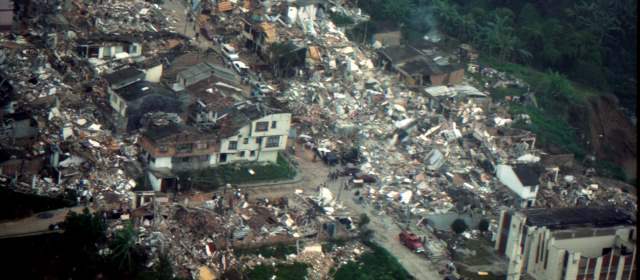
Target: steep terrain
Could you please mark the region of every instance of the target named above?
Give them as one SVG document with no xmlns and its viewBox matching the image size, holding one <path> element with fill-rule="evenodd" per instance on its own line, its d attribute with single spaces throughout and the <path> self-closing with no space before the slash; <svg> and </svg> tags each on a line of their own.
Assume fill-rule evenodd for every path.
<svg viewBox="0 0 640 280">
<path fill-rule="evenodd" d="M 628 180 L 635 180 L 637 175 L 636 169 L 637 165 L 637 129 L 623 113 L 619 108 L 618 102 L 615 96 L 609 95 L 604 95 L 590 99 L 588 111 L 589 115 L 586 121 L 589 125 L 590 139 L 590 147 L 597 159 L 610 161 L 622 167 Z"/>
</svg>

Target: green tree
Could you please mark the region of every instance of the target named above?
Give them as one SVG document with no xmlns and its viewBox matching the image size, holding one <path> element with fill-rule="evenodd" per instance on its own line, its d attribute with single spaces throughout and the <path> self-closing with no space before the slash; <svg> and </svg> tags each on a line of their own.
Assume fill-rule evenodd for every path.
<svg viewBox="0 0 640 280">
<path fill-rule="evenodd" d="M 132 271 L 134 267 L 134 257 L 137 238 L 138 234 L 131 223 L 127 222 L 123 228 L 115 232 L 115 236 L 113 241 L 111 245 L 113 252 L 112 256 L 113 260 L 117 262 L 119 269 L 125 269 L 128 271 Z"/>
<path fill-rule="evenodd" d="M 67 241 L 67 243 L 76 246 L 86 252 L 95 252 L 97 243 L 105 240 L 106 225 L 101 218 L 90 213 L 89 208 L 84 208 L 81 215 L 71 211 L 67 214 L 64 224 L 64 237 Z"/>
<path fill-rule="evenodd" d="M 442 28 L 445 32 L 452 33 L 456 32 L 460 23 L 461 16 L 455 6 L 446 0 L 433 0 L 433 6 L 435 14 L 442 24 Z"/>
<path fill-rule="evenodd" d="M 536 7 L 531 3 L 525 3 L 521 9 L 519 14 L 518 15 L 518 22 L 521 26 L 534 25 L 538 23 L 542 18 L 541 15 Z"/>
<path fill-rule="evenodd" d="M 484 232 L 488 231 L 490 223 L 489 222 L 487 219 L 483 219 L 479 222 L 478 226 L 478 230 L 482 232 Z"/>
<path fill-rule="evenodd" d="M 493 20 L 489 22 L 485 26 L 481 28 L 483 35 L 483 46 L 488 50 L 490 54 L 497 54 L 499 59 L 504 60 L 509 58 L 515 52 L 518 42 L 518 38 L 513 34 L 512 19 L 505 13 L 502 15 L 498 13 L 494 13 Z"/>
<path fill-rule="evenodd" d="M 401 21 L 407 20 L 407 16 L 408 16 L 411 9 L 411 4 L 410 0 L 385 0 L 382 5 L 382 9 L 384 18 L 388 20 L 392 20 Z"/>
<path fill-rule="evenodd" d="M 363 213 L 362 213 L 359 218 L 359 219 L 358 223 L 359 227 L 365 227 L 370 221 L 370 219 L 367 214 Z"/>
<path fill-rule="evenodd" d="M 459 218 L 455 220 L 454 220 L 452 224 L 451 223 L 451 228 L 456 234 L 460 234 L 462 233 L 468 229 L 468 227 L 466 223 L 463 219 L 459 219 Z"/>
<path fill-rule="evenodd" d="M 626 7 L 619 5 L 624 1 L 591 0 L 593 1 L 582 1 L 575 4 L 573 8 L 567 9 L 567 14 L 576 20 L 578 27 L 586 28 L 597 37 L 597 43 L 602 44 L 606 37 L 611 38 L 612 31 L 620 31 L 621 22 L 616 15 L 618 9 L 626 9 Z"/>
<path fill-rule="evenodd" d="M 477 32 L 478 32 L 478 26 L 476 21 L 474 17 L 470 14 L 466 14 L 460 18 L 460 33 L 462 37 L 466 40 L 472 40 L 473 38 L 473 34 Z"/>
<path fill-rule="evenodd" d="M 373 238 L 374 232 L 374 231 L 365 227 L 366 228 L 362 228 L 359 233 L 359 237 L 362 242 L 369 242 Z"/>
</svg>

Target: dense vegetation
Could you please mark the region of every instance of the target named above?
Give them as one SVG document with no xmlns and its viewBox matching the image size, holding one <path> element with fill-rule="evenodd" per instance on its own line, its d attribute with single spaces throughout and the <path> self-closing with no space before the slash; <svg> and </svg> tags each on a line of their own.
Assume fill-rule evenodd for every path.
<svg viewBox="0 0 640 280">
<path fill-rule="evenodd" d="M 411 40 L 419 38 L 434 28 L 465 42 L 469 42 L 489 55 L 506 62 L 514 62 L 533 67 L 543 71 L 550 69 L 564 74 L 571 79 L 585 84 L 596 89 L 615 93 L 625 104 L 635 108 L 635 97 L 637 78 L 636 62 L 637 54 L 636 18 L 637 0 L 586 0 L 578 1 L 524 0 L 520 1 L 504 0 L 371 0 L 358 2 L 359 6 L 368 13 L 377 21 L 395 21 L 402 25 L 407 39 Z"/>
<path fill-rule="evenodd" d="M 373 250 L 364 254 L 356 261 L 350 262 L 340 267 L 336 272 L 333 279 L 340 280 L 363 280 L 386 279 L 414 279 L 389 252 L 376 244 L 371 242 L 365 243 Z"/>
<path fill-rule="evenodd" d="M 106 237 L 106 225 L 103 219 L 86 210 L 80 214 L 70 212 L 64 223 L 65 233 L 0 240 L 2 261 L 8 275 L 19 275 L 21 279 L 164 279 L 173 279 L 173 270 L 169 261 L 166 256 L 160 258 L 159 264 L 150 268 L 145 267 L 148 256 L 139 246 L 135 244 L 137 237 L 133 228 L 129 226 L 115 233 L 116 238 L 109 242 Z M 99 249 L 108 247 L 113 249 L 114 253 L 108 256 L 99 255 Z"/>
</svg>

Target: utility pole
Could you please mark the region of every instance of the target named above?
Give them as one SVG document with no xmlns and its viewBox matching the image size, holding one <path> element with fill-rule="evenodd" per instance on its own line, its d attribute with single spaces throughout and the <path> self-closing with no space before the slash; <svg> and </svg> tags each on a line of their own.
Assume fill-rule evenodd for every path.
<svg viewBox="0 0 640 280">
<path fill-rule="evenodd" d="M 188 11 L 188 7 L 185 7 L 185 11 L 184 12 L 185 16 L 184 23 L 184 32 L 182 32 L 186 35 L 188 23 L 188 16 L 189 12 Z"/>
<path fill-rule="evenodd" d="M 338 182 L 339 186 L 338 187 L 338 193 L 336 197 L 336 201 L 338 201 L 340 198 L 342 191 L 344 187 L 344 184 L 342 182 Z"/>
<path fill-rule="evenodd" d="M 363 38 L 363 44 L 362 42 L 363 46 L 366 42 L 366 41 L 367 35 L 366 37 L 368 24 L 369 23 L 365 22 Z"/>
</svg>

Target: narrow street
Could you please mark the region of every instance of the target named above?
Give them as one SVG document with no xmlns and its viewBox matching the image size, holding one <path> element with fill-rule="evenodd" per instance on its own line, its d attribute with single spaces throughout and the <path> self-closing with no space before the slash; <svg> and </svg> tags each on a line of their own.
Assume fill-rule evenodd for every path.
<svg viewBox="0 0 640 280">
<path fill-rule="evenodd" d="M 49 225 L 57 223 L 63 222 L 69 211 L 72 211 L 77 213 L 81 213 L 85 206 L 75 206 L 77 207 L 64 208 L 37 213 L 27 218 L 9 222 L 0 223 L 0 238 L 11 237 L 39 232 L 45 232 L 49 230 Z M 46 218 L 37 217 L 44 213 L 48 213 L 53 216 Z"/>
<path fill-rule="evenodd" d="M 417 279 L 434 280 L 443 278 L 437 273 L 437 269 L 429 261 L 426 257 L 414 253 L 400 243 L 398 236 L 401 231 L 400 227 L 388 216 L 384 213 L 381 215 L 371 207 L 362 205 L 355 202 L 353 194 L 354 190 L 344 190 L 340 193 L 339 202 L 351 212 L 352 217 L 358 217 L 362 212 L 369 216 L 371 221 L 368 227 L 374 231 L 374 241 L 383 247 L 396 257 L 406 270 Z M 346 178 L 333 182 L 327 182 L 328 173 L 329 169 L 319 158 L 316 162 L 312 162 L 311 151 L 304 151 L 300 146 L 295 157 L 299 165 L 299 169 L 304 175 L 303 180 L 298 187 L 305 189 L 305 192 L 310 191 L 315 192 L 316 186 L 326 182 L 329 188 L 333 193 L 335 197 L 339 194 L 339 186 L 341 186 Z"/>
<path fill-rule="evenodd" d="M 339 202 L 349 211 L 352 217 L 357 217 L 362 213 L 367 214 L 371 220 L 368 227 L 374 231 L 374 241 L 390 252 L 411 275 L 420 280 L 429 280 L 442 279 L 433 264 L 423 255 L 416 254 L 401 244 L 397 237 L 402 230 L 391 217 L 370 207 L 356 203 L 353 192 L 356 190 L 342 190 L 338 198 Z M 318 186 L 325 184 L 333 192 L 334 197 L 338 196 L 340 186 L 344 184 L 346 177 L 334 182 L 328 182 L 328 175 L 331 169 L 319 159 L 313 162 L 313 151 L 304 149 L 301 145 L 296 145 L 296 153 L 295 157 L 302 180 L 298 183 L 278 185 L 258 186 L 246 188 L 242 191 L 248 192 L 251 197 L 261 197 L 274 198 L 289 195 L 297 189 L 303 190 L 308 195 L 315 194 Z M 211 197 L 211 192 L 201 196 L 206 198 Z"/>
<path fill-rule="evenodd" d="M 181 0 L 166 0 L 162 6 L 162 9 L 165 9 L 172 19 L 177 22 L 170 21 L 176 32 L 192 38 L 192 42 L 200 48 L 200 49 L 205 50 L 210 47 L 213 47 L 213 43 L 209 41 L 202 36 L 196 41 L 195 34 L 200 31 L 195 27 L 196 23 L 195 18 L 193 21 L 189 21 L 186 16 L 186 6 L 185 1 Z"/>
</svg>

